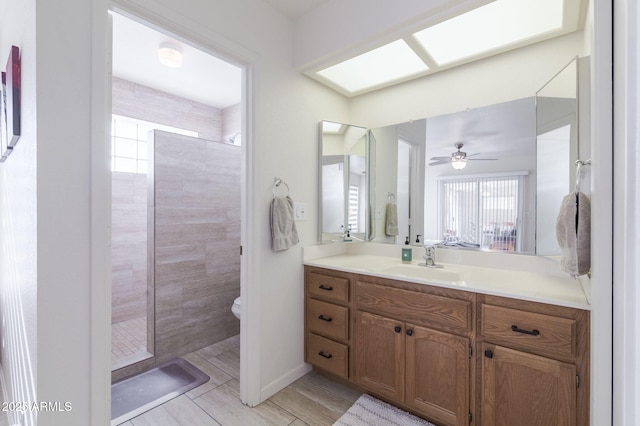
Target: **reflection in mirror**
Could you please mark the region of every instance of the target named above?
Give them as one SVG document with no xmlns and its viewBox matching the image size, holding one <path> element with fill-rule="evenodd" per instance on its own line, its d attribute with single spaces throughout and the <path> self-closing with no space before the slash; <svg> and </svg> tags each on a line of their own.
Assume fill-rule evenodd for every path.
<svg viewBox="0 0 640 426">
<path fill-rule="evenodd" d="M 589 132 L 580 130 L 589 128 L 589 57 L 576 59 L 553 78 L 533 97 L 369 130 L 369 141 L 375 141 L 375 150 L 365 154 L 366 180 L 368 200 L 358 206 L 358 214 L 365 217 L 365 229 L 357 228 L 365 241 L 375 236 L 376 242 L 423 244 L 427 240 L 444 241 L 445 246 L 529 254 L 554 255 L 560 253 L 555 237 L 555 223 L 561 199 L 575 187 L 575 160 L 587 160 L 590 156 Z M 353 167 L 347 159 L 351 148 L 357 147 L 360 140 L 369 151 L 365 128 L 335 124 L 341 130 L 321 132 L 322 164 L 342 164 L 343 169 L 336 171 L 335 185 L 329 189 L 330 177 L 322 180 L 321 216 L 334 218 L 321 221 L 322 241 L 342 241 L 345 223 L 350 223 L 347 214 L 349 180 L 358 181 L 344 170 Z M 389 202 L 397 203 L 398 232 L 389 236 L 385 225 L 385 211 Z M 589 170 L 582 173 L 581 190 L 589 194 Z M 357 148 L 354 155 L 362 155 L 362 148 Z"/>
<path fill-rule="evenodd" d="M 326 121 L 321 121 L 320 126 L 320 207 L 320 241 L 325 242 L 336 242 L 354 240 L 367 241 L 371 239 L 372 233 L 370 227 L 371 221 L 369 215 L 369 186 L 368 160 L 371 154 L 367 128 Z"/>
<path fill-rule="evenodd" d="M 370 132 L 377 138 L 376 189 L 377 199 L 388 203 L 387 194 L 397 193 L 400 235 L 394 236 L 385 235 L 382 224 L 384 205 L 380 203 L 376 206 L 377 238 L 379 242 L 402 243 L 407 239 L 412 244 L 429 240 L 444 241 L 445 247 L 456 247 L 527 254 L 556 255 L 560 253 L 555 236 L 555 223 L 562 198 L 575 187 L 575 160 L 589 158 L 589 142 L 586 131 L 578 135 L 580 127 L 588 127 L 588 57 L 574 60 L 532 97 L 375 129 Z M 582 175 L 581 184 L 588 193 L 589 176 Z"/>
<path fill-rule="evenodd" d="M 556 220 L 563 197 L 572 191 L 575 186 L 575 161 L 581 158 L 579 151 L 587 151 L 588 147 L 579 149 L 578 106 L 578 73 L 579 59 L 575 58 L 536 93 L 537 140 L 537 180 L 538 190 L 536 224 L 537 229 L 555 229 Z M 561 251 L 556 240 L 555 232 L 540 232 L 537 237 L 537 255 L 559 255 Z"/>
<path fill-rule="evenodd" d="M 535 204 L 535 106 L 533 97 L 519 100 L 372 130 L 379 140 L 377 152 L 382 152 L 384 145 L 392 146 L 387 156 L 380 155 L 376 170 L 392 167 L 386 163 L 392 151 L 403 152 L 403 145 L 407 139 L 416 152 L 409 181 L 411 214 L 403 236 L 409 236 L 409 241 L 442 240 L 447 246 L 518 252 L 533 252 L 535 248 L 534 216 L 529 213 Z M 403 179 L 381 180 L 378 175 L 377 183 L 386 188 L 377 188 L 377 193 L 394 190 L 402 194 Z M 394 160 L 400 173 L 406 160 L 397 154 Z M 378 241 L 401 242 L 399 238 L 382 237 Z"/>
</svg>

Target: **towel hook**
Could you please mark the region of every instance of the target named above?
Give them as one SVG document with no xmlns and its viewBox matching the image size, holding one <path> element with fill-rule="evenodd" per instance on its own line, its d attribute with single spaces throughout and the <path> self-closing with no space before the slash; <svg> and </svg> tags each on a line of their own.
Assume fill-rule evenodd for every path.
<svg viewBox="0 0 640 426">
<path fill-rule="evenodd" d="M 281 179 L 277 177 L 274 178 L 274 183 L 272 189 L 273 196 L 276 197 L 276 190 L 280 185 L 284 185 L 286 188 L 286 194 L 283 196 L 286 197 L 289 195 L 289 188 L 286 182 Z"/>
<path fill-rule="evenodd" d="M 394 193 L 390 192 L 388 192 L 388 203 L 395 203 L 396 199 L 396 197 Z"/>
<path fill-rule="evenodd" d="M 577 196 L 580 191 L 580 175 L 582 167 L 585 166 L 591 165 L 591 159 L 589 159 L 584 161 L 582 160 L 577 160 L 575 161 L 576 169 L 575 190 L 575 195 Z"/>
</svg>

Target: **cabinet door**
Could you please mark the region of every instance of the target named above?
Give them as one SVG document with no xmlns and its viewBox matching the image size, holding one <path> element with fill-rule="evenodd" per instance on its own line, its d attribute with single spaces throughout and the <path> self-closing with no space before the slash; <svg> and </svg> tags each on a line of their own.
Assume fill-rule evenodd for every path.
<svg viewBox="0 0 640 426">
<path fill-rule="evenodd" d="M 564 426 L 576 424 L 576 369 L 574 365 L 494 345 L 484 344 L 482 350 L 482 387 L 481 392 L 482 424 L 494 426 L 506 425 L 532 426 L 545 425 Z"/>
<path fill-rule="evenodd" d="M 404 396 L 404 323 L 377 315 L 358 311 L 356 315 L 355 334 L 355 379 L 356 383 L 378 395 L 396 400 L 402 401 Z"/>
<path fill-rule="evenodd" d="M 415 409 L 432 419 L 446 425 L 468 425 L 470 372 L 469 339 L 425 328 L 406 324 L 406 405 Z"/>
</svg>

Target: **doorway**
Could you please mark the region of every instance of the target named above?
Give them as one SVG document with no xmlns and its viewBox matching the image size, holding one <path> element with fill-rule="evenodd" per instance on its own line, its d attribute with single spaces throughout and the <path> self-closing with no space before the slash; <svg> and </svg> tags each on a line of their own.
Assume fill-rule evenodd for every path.
<svg viewBox="0 0 640 426">
<path fill-rule="evenodd" d="M 112 176 L 112 379 L 116 380 L 153 367 L 164 362 L 239 334 L 241 324 L 231 311 L 234 300 L 240 295 L 240 253 L 228 248 L 240 245 L 241 201 L 244 153 L 242 136 L 244 128 L 243 68 L 197 47 L 177 36 L 117 13 L 112 13 L 113 33 L 112 126 L 111 172 Z"/>
</svg>

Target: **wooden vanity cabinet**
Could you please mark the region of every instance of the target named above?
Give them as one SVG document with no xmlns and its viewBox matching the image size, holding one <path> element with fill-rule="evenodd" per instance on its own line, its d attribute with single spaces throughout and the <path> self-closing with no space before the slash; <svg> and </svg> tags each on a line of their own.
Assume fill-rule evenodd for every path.
<svg viewBox="0 0 640 426">
<path fill-rule="evenodd" d="M 589 426 L 589 312 L 584 310 L 362 275 L 305 266 L 305 360 L 316 367 L 357 385 L 371 394 L 440 425 L 532 426 L 563 425 Z"/>
<path fill-rule="evenodd" d="M 350 285 L 352 274 L 317 268 L 305 267 L 305 361 L 322 370 L 344 379 L 349 379 L 351 330 L 350 323 Z"/>
<path fill-rule="evenodd" d="M 402 406 L 442 425 L 468 425 L 470 408 L 471 359 L 470 344 L 473 326 L 473 294 L 445 290 L 434 291 L 433 287 L 357 275 L 354 284 L 355 321 L 354 330 L 355 338 L 353 349 L 355 355 L 354 382 L 372 393 Z"/>
<path fill-rule="evenodd" d="M 478 409 L 480 425 L 529 425 L 588 426 L 589 419 L 589 313 L 583 310 L 491 296 L 478 295 L 478 340 L 480 348 L 477 367 L 479 371 Z"/>
</svg>

